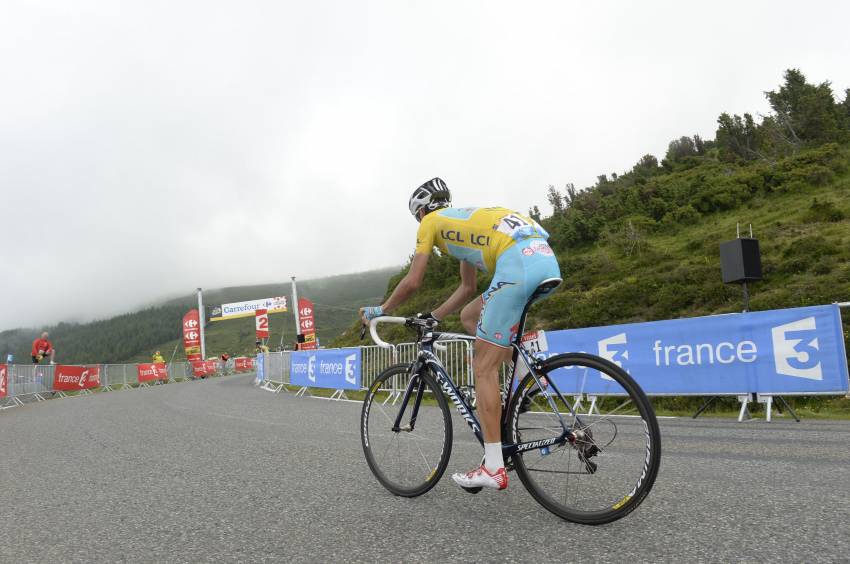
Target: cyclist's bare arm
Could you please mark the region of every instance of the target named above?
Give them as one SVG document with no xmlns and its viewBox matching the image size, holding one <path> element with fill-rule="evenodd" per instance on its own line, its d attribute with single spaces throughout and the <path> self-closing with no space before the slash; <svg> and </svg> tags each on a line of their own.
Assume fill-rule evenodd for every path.
<svg viewBox="0 0 850 564">
<path fill-rule="evenodd" d="M 460 261 L 460 274 L 461 282 L 458 287 L 447 300 L 432 312 L 437 318 L 441 320 L 464 307 L 472 298 L 476 293 L 477 288 L 476 269 L 472 264 L 465 261 Z"/>
<path fill-rule="evenodd" d="M 409 272 L 405 276 L 398 284 L 388 300 L 383 304 L 382 308 L 385 313 L 388 313 L 409 299 L 419 288 L 422 284 L 430 255 L 421 253 L 416 253 L 413 258 Z"/>
</svg>

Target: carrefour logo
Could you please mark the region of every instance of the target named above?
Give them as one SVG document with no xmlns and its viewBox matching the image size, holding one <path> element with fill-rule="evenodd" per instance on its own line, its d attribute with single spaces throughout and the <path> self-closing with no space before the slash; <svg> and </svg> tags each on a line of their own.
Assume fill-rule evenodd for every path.
<svg viewBox="0 0 850 564">
<path fill-rule="evenodd" d="M 816 333 L 817 328 L 815 317 L 808 317 L 803 319 L 772 328 L 772 336 L 775 366 L 778 374 L 814 380 L 823 380 L 823 374 L 820 360 L 817 358 L 820 351 L 820 346 Z"/>
</svg>

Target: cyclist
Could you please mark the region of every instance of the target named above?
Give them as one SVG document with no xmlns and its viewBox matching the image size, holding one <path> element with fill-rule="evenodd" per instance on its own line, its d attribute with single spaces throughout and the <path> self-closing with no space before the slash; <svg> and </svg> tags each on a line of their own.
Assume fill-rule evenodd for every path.
<svg viewBox="0 0 850 564">
<path fill-rule="evenodd" d="M 456 483 L 466 488 L 483 487 L 506 489 L 508 482 L 502 454 L 500 430 L 501 404 L 498 375 L 500 365 L 511 358 L 510 342 L 516 334 L 522 311 L 529 297 L 544 279 L 560 277 L 560 270 L 544 229 L 532 219 L 506 208 L 451 208 L 451 194 L 445 182 L 438 177 L 419 186 L 409 200 L 409 212 L 420 222 L 415 253 L 408 272 L 383 305 L 361 308 L 363 322 L 388 314 L 411 297 L 421 286 L 433 246 L 460 260 L 460 285 L 445 302 L 431 312 L 420 316 L 438 321 L 462 308 L 460 319 L 466 330 L 476 335 L 473 364 L 477 402 L 485 443 L 484 464 L 468 473 L 457 473 L 452 476 Z M 487 290 L 467 303 L 477 291 L 476 268 L 492 278 Z"/>
</svg>

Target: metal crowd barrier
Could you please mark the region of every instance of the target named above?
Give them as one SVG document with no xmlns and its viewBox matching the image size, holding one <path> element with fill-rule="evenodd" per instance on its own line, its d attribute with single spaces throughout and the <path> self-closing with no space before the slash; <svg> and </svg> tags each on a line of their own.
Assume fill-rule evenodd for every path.
<svg viewBox="0 0 850 564">
<path fill-rule="evenodd" d="M 54 394 L 52 387 L 55 365 L 21 365 L 9 364 L 7 375 L 7 397 L 0 401 L 10 402 L 15 405 L 22 405 L 26 403 L 50 399 Z"/>
<path fill-rule="evenodd" d="M 270 352 L 263 355 L 263 380 L 255 383 L 263 389 L 277 393 L 281 391 L 287 391 L 287 387 L 290 383 L 290 359 L 291 351 L 278 351 L 276 352 Z"/>
<path fill-rule="evenodd" d="M 65 394 L 53 390 L 53 385 L 56 365 L 8 364 L 6 396 L 0 399 L 0 409 L 24 405 L 30 403 L 47 400 L 57 396 L 61 397 Z M 139 384 L 138 377 L 137 364 L 100 364 L 100 384 L 99 391 L 110 391 L 149 386 L 154 383 Z M 175 382 L 194 378 L 190 364 L 186 362 L 167 364 L 168 382 Z M 223 375 L 233 373 L 234 360 L 230 359 L 227 363 L 218 362 L 218 374 Z M 288 360 L 281 365 L 288 378 L 289 365 Z"/>
</svg>

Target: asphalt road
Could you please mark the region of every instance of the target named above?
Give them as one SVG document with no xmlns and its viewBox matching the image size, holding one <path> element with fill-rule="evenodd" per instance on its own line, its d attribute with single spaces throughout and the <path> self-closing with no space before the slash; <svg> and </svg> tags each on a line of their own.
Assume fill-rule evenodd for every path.
<svg viewBox="0 0 850 564">
<path fill-rule="evenodd" d="M 541 562 L 756 561 L 836 562 L 850 559 L 850 422 L 749 422 L 678 419 L 662 421 L 663 450 L 661 471 L 652 493 L 638 510 L 619 522 L 597 528 L 566 523 L 539 507 L 515 479 L 507 492 L 485 492 L 473 497 L 456 488 L 447 475 L 429 494 L 413 500 L 393 497 L 374 480 L 363 458 L 358 436 L 359 404 L 271 394 L 252 387 L 250 375 L 50 401 L 0 412 L 0 562 L 134 562 L 259 561 L 332 562 L 537 561 Z M 456 445 L 448 472 L 466 470 L 480 459 L 480 450 L 460 423 L 455 424 Z"/>
</svg>

